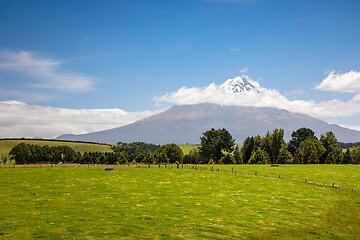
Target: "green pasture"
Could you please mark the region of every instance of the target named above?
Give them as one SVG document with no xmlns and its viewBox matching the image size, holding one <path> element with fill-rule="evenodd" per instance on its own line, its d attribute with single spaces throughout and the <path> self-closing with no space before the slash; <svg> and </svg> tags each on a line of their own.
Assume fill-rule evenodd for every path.
<svg viewBox="0 0 360 240">
<path fill-rule="evenodd" d="M 257 176 L 207 171 L 202 171 L 162 168 L 139 168 L 118 166 L 114 171 L 104 171 L 104 167 L 52 168 L 0 168 L 0 239 L 31 239 L 35 238 L 50 239 L 357 239 L 360 235 L 360 193 L 343 191 L 279 179 L 266 178 Z M 348 174 L 357 174 L 357 168 L 348 168 Z M 294 168 L 294 176 L 299 176 L 298 169 Z M 309 174 L 316 175 L 314 171 L 308 170 Z"/>
<path fill-rule="evenodd" d="M 277 177 L 279 176 L 284 179 L 292 179 L 304 181 L 306 180 L 311 182 L 329 185 L 337 185 L 343 188 L 354 189 L 360 190 L 360 165 L 350 165 L 322 164 L 303 164 L 279 165 L 279 167 L 273 167 L 269 164 L 261 165 L 209 165 L 196 165 L 199 167 L 205 167 L 209 169 L 213 166 L 213 168 L 231 170 L 239 172 L 249 173 L 270 176 Z"/>
<path fill-rule="evenodd" d="M 188 154 L 191 150 L 196 149 L 201 145 L 193 144 L 184 144 L 182 145 L 178 145 L 181 149 L 183 152 L 183 154 Z"/>
<path fill-rule="evenodd" d="M 23 142 L 29 144 L 44 145 L 55 146 L 66 145 L 72 147 L 75 151 L 79 151 L 82 153 L 86 151 L 112 152 L 112 150 L 110 145 L 91 143 L 85 143 L 75 142 L 46 140 L 18 139 L 0 139 L 0 157 L 2 154 L 7 155 L 12 148 L 16 145 Z"/>
</svg>

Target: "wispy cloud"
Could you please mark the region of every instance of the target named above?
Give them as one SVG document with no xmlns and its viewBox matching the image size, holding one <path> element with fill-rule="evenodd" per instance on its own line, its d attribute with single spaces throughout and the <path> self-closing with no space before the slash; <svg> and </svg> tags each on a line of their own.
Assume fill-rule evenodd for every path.
<svg viewBox="0 0 360 240">
<path fill-rule="evenodd" d="M 245 73 L 249 70 L 246 66 L 245 68 L 239 70 L 239 73 Z"/>
<path fill-rule="evenodd" d="M 341 74 L 337 74 L 333 71 L 329 73 L 329 74 L 320 84 L 314 87 L 315 90 L 329 91 L 342 92 L 356 93 L 360 93 L 360 72 L 352 71 L 345 73 Z"/>
<path fill-rule="evenodd" d="M 175 92 L 168 93 L 164 95 L 153 98 L 153 99 L 158 105 L 161 103 L 189 104 L 194 104 L 206 102 L 228 105 L 253 106 L 258 107 L 274 107 L 287 110 L 293 112 L 308 114 L 317 117 L 330 117 L 351 116 L 360 112 L 360 94 L 355 95 L 352 99 L 345 101 L 334 99 L 326 101 L 318 102 L 311 100 L 299 100 L 301 99 L 291 100 L 281 94 L 278 90 L 259 87 L 257 91 L 252 91 L 240 93 L 226 92 L 218 86 L 213 83 L 208 86 L 203 88 L 189 87 L 183 87 Z"/>
<path fill-rule="evenodd" d="M 5 71 L 9 71 L 21 73 L 34 80 L 28 84 L 29 87 L 36 88 L 50 89 L 59 91 L 72 92 L 82 92 L 92 90 L 94 85 L 95 80 L 94 78 L 81 73 L 72 72 L 60 70 L 60 68 L 63 63 L 62 61 L 56 60 L 42 56 L 41 54 L 35 52 L 25 51 L 20 51 L 0 50 L 0 70 Z"/>
<path fill-rule="evenodd" d="M 123 126 L 160 112 L 164 110 L 155 111 L 129 112 L 119 109 L 80 109 L 58 108 L 34 105 L 29 105 L 23 102 L 15 101 L 4 101 L 0 103 L 0 130 L 0 138 L 13 137 L 35 137 L 52 138 L 62 134 L 69 134 L 67 133 L 79 134 L 108 129 Z"/>
<path fill-rule="evenodd" d="M 298 89 L 290 91 L 291 92 L 285 92 L 284 95 L 287 96 L 296 96 L 303 95 L 305 94 L 305 90 L 302 88 L 298 88 Z"/>
</svg>

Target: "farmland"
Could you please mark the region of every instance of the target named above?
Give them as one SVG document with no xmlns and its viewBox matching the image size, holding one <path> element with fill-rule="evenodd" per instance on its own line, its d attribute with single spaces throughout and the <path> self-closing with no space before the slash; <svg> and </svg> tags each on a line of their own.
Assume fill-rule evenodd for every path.
<svg viewBox="0 0 360 240">
<path fill-rule="evenodd" d="M 20 143 L 34 144 L 44 146 L 42 145 L 55 146 L 60 146 L 64 145 L 68 146 L 72 148 L 76 151 L 81 151 L 79 152 L 84 153 L 86 151 L 88 151 L 111 152 L 112 150 L 110 146 L 111 145 L 92 143 L 77 142 L 65 141 L 47 140 L 25 139 L 0 139 L 0 155 L 4 154 L 7 155 L 12 148 L 16 145 Z"/>
<path fill-rule="evenodd" d="M 187 170 L 163 168 L 135 168 L 118 166 L 114 171 L 105 172 L 103 167 L 91 168 L 82 167 L 78 168 L 0 168 L 1 181 L 0 188 L 0 238 L 9 239 L 39 238 L 52 239 L 95 239 L 99 238 L 118 239 L 272 239 L 280 238 L 285 239 L 356 239 L 360 234 L 360 192 L 352 192 L 289 181 L 250 175 L 221 172 Z M 334 178 L 343 185 L 350 187 L 359 185 L 359 166 L 342 166 L 334 165 L 332 170 L 324 165 L 304 167 L 300 169 L 298 165 L 287 167 L 272 168 L 268 165 L 246 166 L 215 166 L 219 168 L 237 168 L 237 171 L 255 171 L 274 175 L 279 173 L 287 177 L 313 179 L 325 183 L 332 182 Z"/>
</svg>

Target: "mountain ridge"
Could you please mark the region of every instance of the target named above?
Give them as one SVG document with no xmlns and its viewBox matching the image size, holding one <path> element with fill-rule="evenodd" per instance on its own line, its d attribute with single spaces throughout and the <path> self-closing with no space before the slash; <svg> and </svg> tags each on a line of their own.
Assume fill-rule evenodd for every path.
<svg viewBox="0 0 360 240">
<path fill-rule="evenodd" d="M 122 127 L 110 129 L 92 133 L 77 135 L 61 135 L 55 139 L 66 140 L 88 141 L 113 144 L 119 142 L 132 142 L 139 141 L 157 144 L 175 143 L 179 144 L 192 143 L 196 144 L 200 142 L 200 138 L 204 132 L 212 128 L 226 128 L 233 136 L 238 144 L 242 144 L 246 137 L 259 135 L 263 136 L 267 131 L 271 131 L 276 128 L 282 128 L 285 132 L 284 138 L 286 141 L 290 140 L 292 132 L 302 127 L 307 127 L 312 129 L 318 137 L 328 131 L 333 131 L 340 142 L 356 142 L 360 141 L 360 132 L 358 131 L 341 127 L 335 124 L 331 124 L 304 114 L 290 112 L 286 110 L 266 107 L 248 107 L 242 106 L 220 105 L 208 103 L 202 103 L 190 105 L 176 105 L 165 111 L 143 119 L 131 124 Z"/>
</svg>

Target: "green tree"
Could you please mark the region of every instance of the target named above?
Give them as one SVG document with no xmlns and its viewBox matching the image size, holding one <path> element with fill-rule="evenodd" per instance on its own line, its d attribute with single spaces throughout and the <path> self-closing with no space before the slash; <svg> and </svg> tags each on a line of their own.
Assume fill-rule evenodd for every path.
<svg viewBox="0 0 360 240">
<path fill-rule="evenodd" d="M 341 162 L 343 164 L 351 164 L 353 159 L 352 158 L 349 147 L 343 155 Z"/>
<path fill-rule="evenodd" d="M 15 163 L 18 164 L 30 164 L 32 160 L 32 153 L 28 144 L 24 143 L 20 143 L 12 148 L 9 153 L 10 157 L 10 159 L 15 160 Z"/>
<path fill-rule="evenodd" d="M 242 159 L 240 150 L 236 149 L 238 150 L 235 150 L 233 156 L 236 164 L 243 164 L 243 160 Z"/>
<path fill-rule="evenodd" d="M 351 153 L 354 165 L 355 164 L 360 164 L 360 147 L 354 147 L 351 149 Z"/>
<path fill-rule="evenodd" d="M 255 149 L 257 150 L 254 150 L 249 160 L 249 164 L 266 164 L 270 163 L 270 159 L 267 153 L 259 148 Z"/>
<path fill-rule="evenodd" d="M 314 131 L 308 128 L 303 127 L 295 131 L 291 134 L 292 140 L 291 139 L 287 148 L 293 155 L 297 149 L 300 145 L 300 143 L 309 138 L 314 140 L 317 139 L 315 135 Z"/>
<path fill-rule="evenodd" d="M 206 159 L 213 159 L 216 163 L 220 160 L 223 155 L 223 151 L 228 152 L 232 152 L 234 148 L 235 142 L 235 138 L 234 140 L 232 136 L 225 128 L 216 130 L 213 127 L 212 129 L 207 131 L 202 134 L 204 135 L 200 138 L 201 142 L 201 146 L 199 148 L 199 152 L 200 156 Z"/>
<path fill-rule="evenodd" d="M 282 129 L 274 129 L 271 139 L 271 146 L 272 160 L 276 162 L 281 149 L 283 148 L 284 142 L 283 138 L 284 134 L 284 130 Z"/>
<path fill-rule="evenodd" d="M 154 154 L 154 158 L 159 162 L 174 163 L 177 161 L 180 163 L 181 162 L 183 162 L 183 153 L 179 146 L 175 145 L 177 144 L 171 143 L 173 144 L 168 144 L 160 146 L 155 152 Z"/>
<path fill-rule="evenodd" d="M 253 137 L 249 137 L 245 139 L 243 145 L 241 149 L 242 155 L 243 163 L 246 164 L 249 162 L 251 155 L 254 149 L 254 139 Z"/>
<path fill-rule="evenodd" d="M 276 163 L 279 164 L 292 164 L 294 161 L 294 159 L 291 153 L 287 150 L 283 148 L 281 148 Z"/>
<path fill-rule="evenodd" d="M 300 150 L 301 149 L 297 149 L 295 152 L 294 159 L 294 164 L 303 164 L 303 155 Z"/>
<path fill-rule="evenodd" d="M 150 152 L 147 153 L 149 154 L 146 154 L 144 161 L 146 163 L 154 163 L 155 161 L 153 154 Z"/>
<path fill-rule="evenodd" d="M 334 156 L 333 152 L 329 152 L 326 158 L 325 163 L 326 164 L 331 164 L 336 163 L 336 160 Z"/>
<path fill-rule="evenodd" d="M 320 163 L 324 163 L 329 153 L 332 153 L 335 159 L 340 159 L 341 154 L 342 150 L 339 143 L 336 138 L 334 134 L 330 131 L 325 134 L 326 135 L 321 135 L 320 140 L 323 146 L 325 147 L 326 151 L 322 157 L 320 159 Z"/>
<path fill-rule="evenodd" d="M 316 140 L 308 138 L 302 142 L 301 143 L 299 147 L 300 150 L 303 155 L 303 162 L 304 164 L 319 163 L 319 161 L 320 157 L 324 154 L 326 150 L 325 148 L 319 140 Z M 315 153 L 316 157 L 313 157 L 313 155 L 311 155 Z"/>
<path fill-rule="evenodd" d="M 261 149 L 265 151 L 269 155 L 271 164 L 272 163 L 274 163 L 272 151 L 272 134 L 268 131 L 265 136 L 261 138 Z"/>
<path fill-rule="evenodd" d="M 306 164 L 318 164 L 319 162 L 317 151 L 315 144 L 311 144 L 306 150 L 304 154 L 303 162 Z"/>
<path fill-rule="evenodd" d="M 229 153 L 227 153 L 220 159 L 220 163 L 223 164 L 234 164 L 236 163 L 234 157 Z"/>
</svg>

